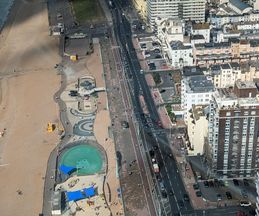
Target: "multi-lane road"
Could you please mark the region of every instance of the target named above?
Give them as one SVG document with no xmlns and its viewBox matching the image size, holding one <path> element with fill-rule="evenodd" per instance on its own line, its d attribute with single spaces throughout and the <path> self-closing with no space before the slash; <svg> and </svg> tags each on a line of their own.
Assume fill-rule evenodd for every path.
<svg viewBox="0 0 259 216">
<path fill-rule="evenodd" d="M 131 27 L 130 24 L 122 10 L 121 5 L 116 4 L 116 8 L 112 11 L 114 20 L 114 30 L 116 38 L 121 47 L 123 59 L 126 69 L 129 82 L 128 84 L 131 91 L 131 98 L 134 109 L 135 115 L 140 121 L 140 123 L 143 127 L 140 128 L 142 138 L 144 145 L 138 148 L 144 148 L 147 154 L 146 156 L 150 159 L 149 154 L 148 156 L 150 150 L 155 148 L 155 156 L 159 163 L 160 169 L 160 178 L 163 182 L 167 191 L 172 191 L 173 195 L 167 197 L 170 207 L 170 211 L 165 208 L 163 199 L 159 196 L 161 204 L 162 215 L 218 215 L 235 215 L 239 208 L 237 207 L 230 207 L 213 210 L 194 210 L 189 202 L 184 201 L 184 194 L 187 194 L 176 162 L 173 158 L 169 156 L 170 151 L 171 151 L 167 137 L 164 133 L 156 133 L 162 129 L 158 125 L 159 115 L 155 105 L 149 88 L 146 81 L 144 73 L 141 72 L 141 67 L 136 54 L 132 41 Z M 139 101 L 139 96 L 143 96 L 145 100 L 149 115 L 143 115 L 143 111 Z M 158 188 L 158 182 L 155 176 L 154 179 L 154 188 L 151 188 L 152 191 Z M 179 206 L 180 201 L 184 202 L 183 205 Z M 139 166 L 144 166 L 141 162 Z M 148 121 L 148 129 L 146 126 Z M 159 191 L 158 194 L 162 194 Z M 151 206 L 150 202 L 148 202 Z"/>
</svg>

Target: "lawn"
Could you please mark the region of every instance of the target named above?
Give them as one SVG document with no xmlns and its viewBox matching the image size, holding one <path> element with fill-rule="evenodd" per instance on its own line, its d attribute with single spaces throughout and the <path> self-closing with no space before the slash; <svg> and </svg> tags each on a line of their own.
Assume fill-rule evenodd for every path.
<svg viewBox="0 0 259 216">
<path fill-rule="evenodd" d="M 72 1 L 73 7 L 77 21 L 82 24 L 96 22 L 104 20 L 104 15 L 101 7 L 98 0 L 74 0 Z"/>
</svg>

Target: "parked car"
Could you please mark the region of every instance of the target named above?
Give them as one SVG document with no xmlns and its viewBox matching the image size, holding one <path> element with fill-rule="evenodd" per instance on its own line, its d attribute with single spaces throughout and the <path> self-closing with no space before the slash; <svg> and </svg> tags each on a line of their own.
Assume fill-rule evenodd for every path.
<svg viewBox="0 0 259 216">
<path fill-rule="evenodd" d="M 248 179 L 243 179 L 244 185 L 245 186 L 249 186 L 249 184 Z"/>
<path fill-rule="evenodd" d="M 197 184 L 193 184 L 193 188 L 194 190 L 198 190 L 199 188 L 199 184 L 195 183 Z"/>
<path fill-rule="evenodd" d="M 209 185 L 208 181 L 204 181 L 204 183 L 203 181 L 204 187 L 208 188 L 209 186 Z"/>
<path fill-rule="evenodd" d="M 245 207 L 251 206 L 251 202 L 247 201 L 240 201 L 240 206 Z"/>
<path fill-rule="evenodd" d="M 221 194 L 217 194 L 217 199 L 218 201 L 222 200 L 222 198 Z"/>
<path fill-rule="evenodd" d="M 241 194 L 243 198 L 247 198 L 248 196 L 247 191 L 246 190 L 242 190 L 241 193 Z"/>
<path fill-rule="evenodd" d="M 196 195 L 197 197 L 201 197 L 202 195 L 201 191 L 196 191 Z"/>
<path fill-rule="evenodd" d="M 212 180 L 210 181 L 208 181 L 209 188 L 210 187 L 214 187 L 214 184 Z"/>
<path fill-rule="evenodd" d="M 227 200 L 228 198 L 229 200 L 232 199 L 232 196 L 230 192 L 228 190 L 226 193 Z"/>
<path fill-rule="evenodd" d="M 167 193 L 164 189 L 163 191 L 161 191 L 162 196 L 165 200 L 167 197 Z"/>
<path fill-rule="evenodd" d="M 239 181 L 237 179 L 233 179 L 233 182 L 235 186 L 239 186 Z"/>
<path fill-rule="evenodd" d="M 224 187 L 225 185 L 224 181 L 223 180 L 219 180 L 219 186 Z"/>
</svg>

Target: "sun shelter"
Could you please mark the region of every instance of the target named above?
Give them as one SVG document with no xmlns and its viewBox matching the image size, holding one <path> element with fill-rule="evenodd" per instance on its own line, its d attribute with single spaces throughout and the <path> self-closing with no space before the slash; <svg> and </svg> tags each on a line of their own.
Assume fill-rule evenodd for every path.
<svg viewBox="0 0 259 216">
<path fill-rule="evenodd" d="M 66 192 L 66 194 L 68 201 L 77 201 L 82 199 L 89 198 L 95 195 L 95 191 L 93 186 L 92 186 L 88 188 L 85 188 L 81 190 L 70 192 Z"/>
<path fill-rule="evenodd" d="M 83 189 L 83 190 L 85 194 L 86 198 L 89 198 L 95 195 L 95 191 L 93 186 L 91 186 L 91 187 Z"/>
<path fill-rule="evenodd" d="M 68 175 L 72 172 L 76 170 L 76 167 L 73 167 L 62 165 L 59 167 L 59 170 L 63 172 L 63 173 Z"/>
<path fill-rule="evenodd" d="M 68 201 L 75 201 L 80 200 L 85 198 L 84 194 L 79 190 L 78 191 L 70 192 L 66 192 L 66 194 Z"/>
</svg>

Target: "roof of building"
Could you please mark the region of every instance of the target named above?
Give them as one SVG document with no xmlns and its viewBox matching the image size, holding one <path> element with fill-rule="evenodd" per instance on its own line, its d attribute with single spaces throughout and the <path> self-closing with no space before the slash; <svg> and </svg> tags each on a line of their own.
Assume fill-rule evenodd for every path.
<svg viewBox="0 0 259 216">
<path fill-rule="evenodd" d="M 182 70 L 183 76 L 191 76 L 200 75 L 204 75 L 200 67 L 198 66 L 186 66 L 184 67 L 183 68 L 183 72 Z"/>
<path fill-rule="evenodd" d="M 184 44 L 180 41 L 173 41 L 169 43 L 171 44 L 170 45 L 172 49 L 176 50 L 191 49 L 192 47 L 193 46 Z"/>
<path fill-rule="evenodd" d="M 209 25 L 210 27 L 209 23 L 195 23 L 197 24 L 193 24 L 193 30 L 194 30 L 209 29 Z"/>
<path fill-rule="evenodd" d="M 245 81 L 237 80 L 236 83 L 237 88 L 242 89 L 246 89 L 257 88 L 254 82 L 252 81 Z"/>
<path fill-rule="evenodd" d="M 214 90 L 214 86 L 211 80 L 206 77 L 207 76 L 202 75 L 199 75 L 195 76 L 191 76 L 189 79 L 189 85 L 192 91 L 197 93 L 206 92 L 210 92 Z"/>
<path fill-rule="evenodd" d="M 227 69 L 231 69 L 230 65 L 228 64 L 223 64 L 222 63 L 221 68 L 226 70 Z"/>
<path fill-rule="evenodd" d="M 191 38 L 191 40 L 198 40 L 205 39 L 203 35 L 192 35 Z"/>
<path fill-rule="evenodd" d="M 230 66 L 235 69 L 240 68 L 240 64 L 236 62 L 232 62 L 228 64 L 232 65 Z"/>
<path fill-rule="evenodd" d="M 211 74 L 214 75 L 219 75 L 221 70 L 219 69 L 221 69 L 220 65 L 212 65 L 210 66 L 211 72 Z"/>
<path fill-rule="evenodd" d="M 237 8 L 241 10 L 241 11 L 251 7 L 251 6 L 245 3 L 240 0 L 229 0 L 229 4 L 230 3 L 233 5 Z"/>
<path fill-rule="evenodd" d="M 196 121 L 200 119 L 200 117 L 205 116 L 206 116 L 206 113 L 204 112 L 204 108 L 208 106 L 209 105 L 192 105 L 192 111 L 193 117 Z"/>
</svg>

